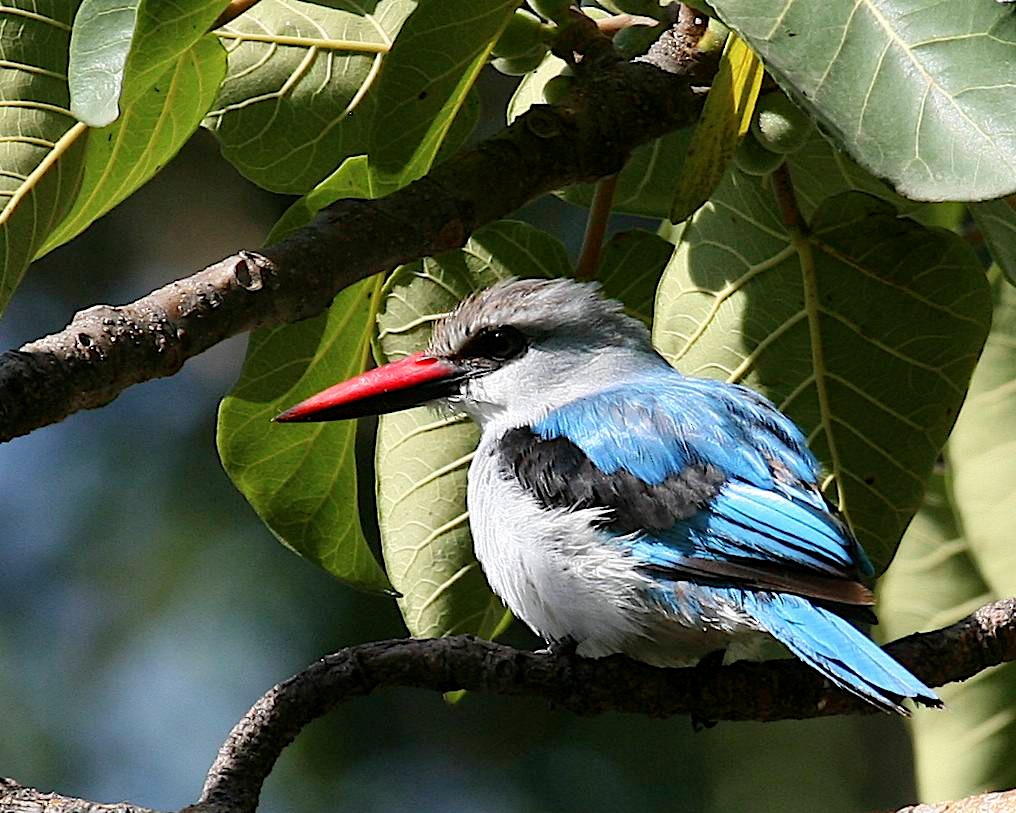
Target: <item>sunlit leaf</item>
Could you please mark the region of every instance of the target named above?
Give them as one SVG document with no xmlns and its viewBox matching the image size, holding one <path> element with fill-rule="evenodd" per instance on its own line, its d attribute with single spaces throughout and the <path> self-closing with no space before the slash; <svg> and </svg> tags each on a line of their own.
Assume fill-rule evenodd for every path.
<svg viewBox="0 0 1016 813">
<path fill-rule="evenodd" d="M 227 0 L 82 0 L 75 18 L 70 45 L 69 83 L 72 109 L 75 116 L 92 127 L 106 127 L 119 116 L 121 108 L 160 80 L 181 56 L 202 37 L 226 5 Z"/>
<path fill-rule="evenodd" d="M 89 133 L 82 158 L 83 174 L 80 188 L 66 217 L 49 236 L 38 253 L 40 255 L 71 239 L 145 183 L 173 157 L 194 132 L 213 100 L 225 71 L 224 50 L 215 38 L 207 35 L 182 54 L 154 84 L 131 101 L 113 124 Z"/>
<path fill-rule="evenodd" d="M 698 123 L 694 132 L 671 205 L 669 220 L 678 223 L 693 214 L 710 196 L 720 181 L 732 158 L 738 143 L 748 130 L 764 74 L 764 69 L 755 53 L 735 34 L 730 34 L 722 53 L 719 70 L 711 86 Z"/>
<path fill-rule="evenodd" d="M 991 332 L 971 384 L 969 396 L 950 440 L 951 458 L 955 472 L 953 486 L 959 513 L 967 542 L 988 583 L 998 597 L 1016 596 L 1016 545 L 1013 537 L 1016 514 L 1016 359 L 1016 289 L 1004 281 L 996 269 L 993 287 L 996 301 Z"/>
<path fill-rule="evenodd" d="M 977 0 L 957 5 L 933 0 L 865 0 L 855 3 L 806 3 L 793 0 L 713 0 L 712 5 L 723 20 L 745 38 L 788 92 L 809 110 L 864 168 L 889 180 L 902 195 L 919 200 L 980 200 L 1000 197 L 1016 189 L 1016 131 L 999 111 L 1012 109 L 1012 92 L 1016 82 L 1016 15 L 1005 5 Z"/>
<path fill-rule="evenodd" d="M 263 187 L 280 192 L 305 194 L 350 156 L 366 153 L 368 134 L 373 114 L 368 92 L 401 25 L 418 4 L 413 0 L 380 0 L 364 5 L 343 0 L 315 3 L 292 0 L 263 0 L 216 33 L 225 43 L 229 53 L 228 70 L 218 100 L 204 123 L 219 139 L 224 155 L 240 172 Z"/>
<path fill-rule="evenodd" d="M 383 189 L 397 188 L 425 174 L 493 47 L 521 0 L 490 0 L 481 4 L 473 0 L 442 0 L 438 2 L 423 2 L 404 24 L 383 63 L 373 95 L 376 113 L 372 118 L 368 138 L 371 172 L 376 184 Z"/>
<path fill-rule="evenodd" d="M 0 82 L 5 100 L 0 110 L 0 313 L 4 310 L 40 245 L 65 214 L 81 181 L 82 154 L 88 127 L 75 121 L 70 111 L 66 76 L 71 24 L 76 7 L 74 2 L 50 4 L 47 14 L 32 0 L 10 1 L 0 29 Z"/>
<path fill-rule="evenodd" d="M 792 234 L 782 223 L 770 185 L 734 170 L 688 226 L 660 285 L 654 327 L 656 345 L 682 372 L 743 382 L 763 392 L 797 421 L 830 474 L 829 493 L 839 503 L 878 569 L 885 568 L 920 501 L 926 480 L 958 412 L 990 320 L 990 299 L 983 272 L 971 250 L 954 234 L 897 217 L 891 205 L 862 193 L 844 193 L 825 200 L 813 214 L 807 234 Z"/>
<path fill-rule="evenodd" d="M 921 801 L 930 803 L 961 798 L 991 790 L 1007 789 L 1016 784 L 1016 718 L 1011 701 L 1016 692 L 1016 664 L 1007 664 L 982 672 L 966 681 L 941 687 L 938 691 L 946 704 L 946 711 L 917 710 L 911 722 L 917 783 Z M 931 631 L 959 620 L 977 608 L 1000 597 L 985 582 L 991 565 L 980 561 L 964 536 L 951 481 L 942 471 L 931 478 L 924 504 L 906 533 L 894 562 L 879 584 L 880 634 L 885 641 L 918 631 Z M 962 421 L 981 410 L 965 406 Z"/>
<path fill-rule="evenodd" d="M 492 595 L 473 553 L 465 502 L 467 469 L 480 434 L 476 426 L 462 416 L 440 415 L 431 408 L 424 407 L 381 416 L 377 445 L 378 511 L 385 564 L 394 587 L 403 594 L 398 603 L 412 635 L 434 636 L 468 632 L 491 638 L 507 617 L 502 603 Z M 434 322 L 471 292 L 509 276 L 563 276 L 572 272 L 562 244 L 547 234 L 522 222 L 498 221 L 476 232 L 464 248 L 399 270 L 387 284 L 384 308 L 378 319 L 377 351 L 380 361 L 395 359 L 426 347 Z"/>
<path fill-rule="evenodd" d="M 356 421 L 280 425 L 270 422 L 278 413 L 334 383 L 362 372 L 367 362 L 381 286 L 380 275 L 342 290 L 324 315 L 281 327 L 256 330 L 251 336 L 240 379 L 220 406 L 217 435 L 220 457 L 229 476 L 280 541 L 341 580 L 359 588 L 377 591 L 391 587 L 364 538 L 359 519 L 355 457 Z M 270 242 L 310 219 L 316 209 L 340 197 L 367 197 L 366 166 L 362 157 L 348 161 L 317 190 L 313 203 L 298 201 L 269 237 Z"/>
</svg>

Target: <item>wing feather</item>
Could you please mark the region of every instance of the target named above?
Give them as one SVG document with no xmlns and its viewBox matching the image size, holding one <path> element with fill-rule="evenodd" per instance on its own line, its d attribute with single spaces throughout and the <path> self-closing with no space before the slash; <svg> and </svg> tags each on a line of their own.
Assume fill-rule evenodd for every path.
<svg viewBox="0 0 1016 813">
<path fill-rule="evenodd" d="M 546 507 L 608 509 L 603 526 L 650 568 L 671 573 L 670 577 L 717 581 L 798 594 L 836 603 L 871 605 L 871 593 L 857 580 L 870 573 L 870 565 L 848 527 L 829 509 L 818 486 L 819 466 L 797 427 L 756 392 L 718 382 L 683 378 L 675 372 L 672 378 L 641 382 L 582 398 L 552 412 L 534 426 L 511 430 L 502 441 L 502 465 Z"/>
</svg>

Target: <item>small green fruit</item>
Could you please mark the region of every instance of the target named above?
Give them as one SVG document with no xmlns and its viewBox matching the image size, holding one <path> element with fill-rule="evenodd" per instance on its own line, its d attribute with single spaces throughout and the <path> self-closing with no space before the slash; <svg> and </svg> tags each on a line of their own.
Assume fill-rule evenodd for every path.
<svg viewBox="0 0 1016 813">
<path fill-rule="evenodd" d="M 570 76 L 560 74 L 549 79 L 542 89 L 542 93 L 545 101 L 549 104 L 555 104 L 567 95 L 572 90 L 574 82 L 574 78 Z"/>
<path fill-rule="evenodd" d="M 498 58 L 493 60 L 491 64 L 495 69 L 504 74 L 512 76 L 520 76 L 528 73 L 536 69 L 543 61 L 545 53 L 541 50 L 520 57 L 510 58 Z"/>
<path fill-rule="evenodd" d="M 769 174 L 779 167 L 784 161 L 784 156 L 768 150 L 759 143 L 750 131 L 742 140 L 734 156 L 734 162 L 737 168 L 747 174 L 755 176 L 764 176 Z"/>
<path fill-rule="evenodd" d="M 782 155 L 793 153 L 803 145 L 811 134 L 812 120 L 780 91 L 767 94 L 759 99 L 751 125 L 751 130 L 761 146 L 770 151 Z"/>
<path fill-rule="evenodd" d="M 511 19 L 492 49 L 492 53 L 495 57 L 512 59 L 530 55 L 534 51 L 546 52 L 548 46 L 545 37 L 545 32 L 549 30 L 537 16 L 523 9 L 517 9 Z"/>
<path fill-rule="evenodd" d="M 613 43 L 615 50 L 626 59 L 645 54 L 653 43 L 658 39 L 663 30 L 663 26 L 630 26 L 618 31 L 613 38 Z"/>
</svg>

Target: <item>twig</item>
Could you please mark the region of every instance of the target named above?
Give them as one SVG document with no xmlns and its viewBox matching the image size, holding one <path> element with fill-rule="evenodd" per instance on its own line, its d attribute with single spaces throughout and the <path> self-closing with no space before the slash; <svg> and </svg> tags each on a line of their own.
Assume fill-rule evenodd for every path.
<svg viewBox="0 0 1016 813">
<path fill-rule="evenodd" d="M 616 62 L 583 79 L 580 91 L 555 106 L 537 105 L 497 136 L 459 154 L 418 181 L 385 198 L 373 201 L 342 200 L 321 211 L 312 223 L 262 251 L 242 251 L 122 307 L 99 306 L 79 313 L 65 330 L 0 355 L 0 442 L 63 419 L 77 410 L 105 405 L 130 385 L 176 373 L 185 361 L 230 336 L 262 326 L 278 325 L 315 315 L 328 307 L 337 292 L 356 281 L 413 260 L 461 246 L 477 227 L 505 216 L 540 195 L 563 186 L 616 174 L 634 147 L 697 119 L 702 97 L 700 86 L 709 80 L 688 57 L 689 49 L 660 43 L 698 40 L 698 29 L 684 30 L 680 23 L 660 39 L 641 62 Z M 590 34 L 598 47 L 603 37 L 592 24 Z"/>
<path fill-rule="evenodd" d="M 595 21 L 597 26 L 601 32 L 611 37 L 618 32 L 626 28 L 635 26 L 646 27 L 653 27 L 657 25 L 659 21 L 654 18 L 645 16 L 623 13 L 606 17 Z"/>
<path fill-rule="evenodd" d="M 40 791 L 34 788 L 23 786 L 11 779 L 0 777 L 0 813 L 158 813 L 151 809 L 124 802 L 108 804 L 99 803 L 71 797 L 65 797 L 55 793 Z"/>
<path fill-rule="evenodd" d="M 613 175 L 599 181 L 596 185 L 588 216 L 583 242 L 576 270 L 576 279 L 588 281 L 596 277 L 600 264 L 601 254 L 618 180 L 618 175 Z"/>
<path fill-rule="evenodd" d="M 896 813 L 1013 813 L 1016 809 L 1016 789 L 1002 792 L 981 794 L 954 801 L 931 804 L 923 804 L 902 808 Z"/>
</svg>

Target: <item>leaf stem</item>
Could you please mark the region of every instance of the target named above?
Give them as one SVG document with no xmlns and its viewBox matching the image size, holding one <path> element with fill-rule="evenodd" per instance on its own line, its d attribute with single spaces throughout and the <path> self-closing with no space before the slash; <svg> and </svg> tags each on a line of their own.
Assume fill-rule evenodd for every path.
<svg viewBox="0 0 1016 813">
<path fill-rule="evenodd" d="M 247 11 L 259 2 L 259 0 L 232 0 L 220 14 L 212 24 L 209 30 L 214 30 L 229 23 Z"/>
<path fill-rule="evenodd" d="M 807 226 L 802 215 L 798 204 L 789 169 L 786 163 L 782 163 L 772 174 L 771 178 L 773 185 L 773 189 L 781 215 L 783 224 L 790 230 L 803 234 L 807 234 Z"/>
<path fill-rule="evenodd" d="M 219 38 L 251 42 L 261 42 L 275 45 L 311 48 L 342 52 L 384 54 L 388 53 L 390 47 L 387 43 L 363 41 L 334 39 L 324 39 L 313 37 L 305 37 L 268 34 L 244 33 L 232 31 L 216 31 L 215 33 Z"/>
<path fill-rule="evenodd" d="M 599 181 L 596 186 L 592 203 L 589 212 L 584 239 L 576 271 L 576 280 L 587 281 L 595 279 L 600 263 L 602 248 L 617 185 L 618 175 L 614 174 Z"/>
</svg>

